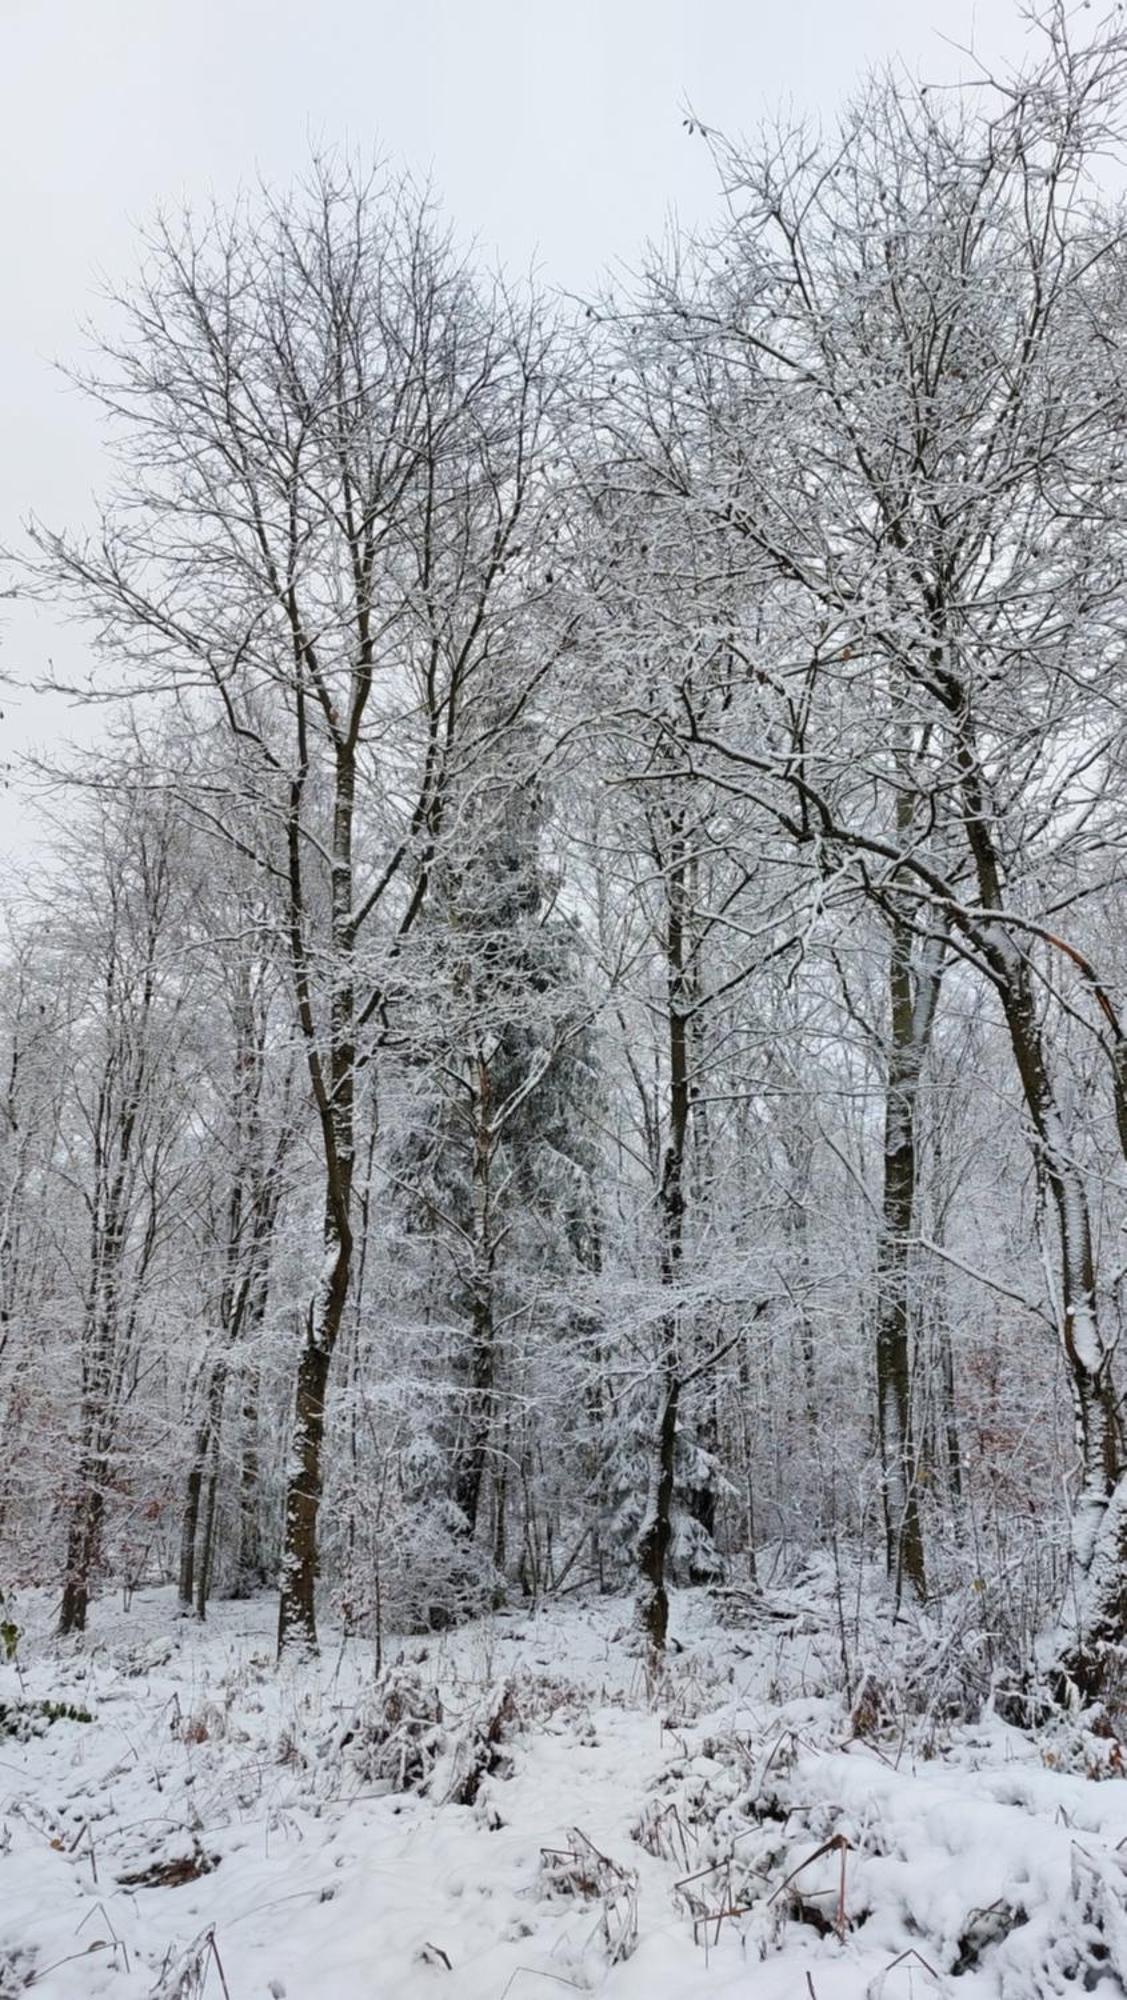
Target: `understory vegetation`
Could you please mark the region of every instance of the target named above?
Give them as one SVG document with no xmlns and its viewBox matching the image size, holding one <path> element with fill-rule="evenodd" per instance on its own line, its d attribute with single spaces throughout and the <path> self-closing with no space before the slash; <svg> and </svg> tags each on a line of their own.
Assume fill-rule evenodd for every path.
<svg viewBox="0 0 1127 2000">
<path fill-rule="evenodd" d="M 1096 1720 L 1055 1713 L 1034 1729 L 1012 1727 L 990 1708 L 971 1724 L 919 1703 L 914 1656 L 925 1639 L 942 1646 L 943 1622 L 920 1613 L 896 1622 L 878 1572 L 846 1571 L 853 1706 L 843 1697 L 832 1565 L 820 1558 L 780 1576 L 755 1623 L 720 1621 L 705 1589 L 671 1594 L 672 1647 L 658 1677 L 623 1644 L 632 1603 L 601 1594 L 493 1614 L 440 1635 L 401 1641 L 377 1672 L 374 1641 L 333 1631 L 319 1658 L 293 1653 L 277 1668 L 268 1602 L 217 1603 L 207 1623 L 175 1620 L 171 1589 L 140 1592 L 128 1612 L 100 1597 L 84 1646 L 61 1655 L 50 1635 L 50 1597 L 30 1599 L 20 1670 L 26 1708 L 60 1686 L 76 1714 L 0 1742 L 0 1994 L 59 2000 L 230 2000 L 456 1996 L 458 2000 L 532 2000 L 540 1991 L 600 1992 L 619 2000 L 708 2000 L 715 1994 L 827 2000 L 1056 2000 L 1082 1990 L 1113 2000 L 1127 1977 L 1124 1840 L 1127 1828 L 1120 1743 Z"/>
</svg>

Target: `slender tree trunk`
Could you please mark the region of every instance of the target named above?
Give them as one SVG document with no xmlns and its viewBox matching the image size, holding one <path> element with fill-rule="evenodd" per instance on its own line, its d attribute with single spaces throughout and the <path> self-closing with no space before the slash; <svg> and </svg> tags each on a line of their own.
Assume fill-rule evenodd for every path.
<svg viewBox="0 0 1127 2000">
<path fill-rule="evenodd" d="M 889 963 L 890 1041 L 885 1105 L 883 1198 L 877 1258 L 877 1317 L 876 1340 L 877 1393 L 887 1571 L 894 1584 L 897 1602 L 905 1588 L 918 1602 L 926 1599 L 926 1572 L 917 1483 L 917 1450 L 913 1427 L 909 1271 L 917 1173 L 916 1110 L 924 1047 L 919 1035 L 912 974 L 912 933 L 906 922 L 894 921 Z"/>
<path fill-rule="evenodd" d="M 659 1195 L 662 1282 L 671 1289 L 678 1281 L 684 1248 L 686 1150 L 691 1106 L 689 1021 L 686 973 L 686 860 L 681 818 L 676 817 L 672 826 L 671 861 L 666 873 L 667 906 L 665 948 L 667 987 L 669 1066 L 669 1124 Z M 679 1312 L 673 1307 L 662 1323 L 659 1400 L 652 1443 L 651 1473 L 638 1549 L 640 1580 L 638 1619 L 652 1654 L 663 1654 L 668 1632 L 668 1560 L 671 1543 L 677 1431 L 680 1397 Z"/>
<path fill-rule="evenodd" d="M 651 1476 L 643 1528 L 638 1543 L 638 1559 L 641 1582 L 638 1616 L 648 1645 L 654 1657 L 663 1654 L 667 1642 L 669 1606 L 667 1580 L 669 1550 L 671 1545 L 679 1384 L 676 1374 L 670 1370 L 665 1375 L 657 1422 L 651 1448 Z"/>
<path fill-rule="evenodd" d="M 105 1240 L 96 1232 L 94 1250 L 95 1273 L 83 1333 L 81 1442 L 76 1487 L 68 1526 L 64 1585 L 57 1630 L 60 1638 L 85 1631 L 92 1578 L 101 1550 L 108 1476 L 108 1444 L 114 1433 L 113 1396 L 111 1381 L 112 1335 L 117 1288 L 105 1275 L 119 1242 L 119 1233 L 113 1229 Z"/>
<path fill-rule="evenodd" d="M 259 1412 L 260 1374 L 255 1344 L 265 1321 L 268 1298 L 268 1268 L 265 1261 L 278 1205 L 275 1199 L 269 1216 L 270 1234 L 261 1246 L 264 1254 L 248 1297 L 240 1346 L 242 1351 L 238 1512 L 238 1540 L 235 1575 L 231 1596 L 245 1599 L 264 1587 L 267 1581 L 267 1568 L 263 1553 L 260 1491 Z"/>
<path fill-rule="evenodd" d="M 198 1425 L 186 1484 L 185 1503 L 182 1518 L 180 1544 L 178 1595 L 182 1609 L 189 1610 L 193 1604 L 195 1589 L 195 1558 L 201 1494 L 209 1437 L 206 1421 Z"/>
<path fill-rule="evenodd" d="M 509 1430 L 507 1425 L 502 1445 L 501 1466 L 494 1480 L 494 1512 L 493 1563 L 499 1579 L 503 1581 L 507 1558 L 507 1516 L 508 1494 Z"/>
<path fill-rule="evenodd" d="M 86 1631 L 91 1579 L 99 1557 L 104 1516 L 104 1487 L 107 1471 L 104 1460 L 93 1457 L 83 1460 L 80 1471 L 81 1487 L 73 1506 L 68 1528 L 64 1585 L 57 1634 L 63 1638 Z"/>
<path fill-rule="evenodd" d="M 59 1637 L 86 1630 L 91 1578 L 100 1553 L 105 1510 L 110 1451 L 116 1428 L 119 1383 L 115 1382 L 114 1352 L 124 1316 L 120 1282 L 125 1240 L 128 1171 L 139 1106 L 140 1082 L 135 1078 L 132 1095 L 127 1094 L 119 1115 L 110 1125 L 118 1150 L 112 1173 L 107 1172 L 104 1159 L 99 1160 L 95 1186 L 94 1219 L 90 1247 L 91 1274 L 82 1327 L 81 1423 L 78 1480 L 67 1537 L 66 1568 L 58 1628 Z M 104 1081 L 98 1111 L 104 1112 L 109 1103 L 109 1089 Z"/>
<path fill-rule="evenodd" d="M 749 1582 L 753 1589 L 757 1582 L 755 1473 L 749 1412 L 752 1404 L 752 1383 L 747 1341 L 742 1337 L 737 1346 L 738 1413 L 743 1479 L 745 1557 Z"/>
<path fill-rule="evenodd" d="M 471 1538 L 476 1530 L 482 1490 L 488 1460 L 495 1414 L 496 1363 L 495 1292 L 493 1225 L 490 1195 L 495 1140 L 492 1125 L 492 1078 L 487 1060 L 479 1062 L 473 1171 L 473 1225 L 474 1229 L 470 1348 L 470 1380 L 465 1419 L 469 1440 L 461 1453 L 455 1480 L 455 1499 L 466 1520 Z"/>
<path fill-rule="evenodd" d="M 307 1339 L 302 1348 L 297 1370 L 290 1466 L 284 1504 L 282 1585 L 279 1608 L 279 1652 L 294 1643 L 314 1650 L 317 1645 L 315 1591 L 317 1571 L 317 1528 L 321 1486 L 325 1401 L 332 1347 Z"/>
<path fill-rule="evenodd" d="M 702 1476 L 686 1487 L 684 1498 L 687 1511 L 714 1544 L 717 1530 L 717 1499 L 716 1470 L 720 1455 L 720 1421 L 716 1380 L 710 1373 L 703 1378 L 693 1399 L 692 1416 L 693 1434 L 702 1454 Z M 684 1145 L 693 1170 L 687 1179 L 686 1207 L 691 1203 L 694 1212 L 705 1212 L 716 1181 L 716 1165 L 708 1103 L 698 1102 L 692 1116 L 691 1147 L 687 1130 Z M 700 1072 L 704 1057 L 701 1028 L 699 960 L 693 961 L 686 979 L 687 996 L 693 1009 L 687 1028 L 686 1062 Z M 698 866 L 695 856 L 687 862 L 686 903 L 698 893 Z M 712 1330 L 706 1326 L 702 1329 L 705 1343 L 712 1339 Z M 691 1574 L 691 1581 L 703 1580 Z"/>
<path fill-rule="evenodd" d="M 210 1560 L 209 1540 L 214 1525 L 219 1443 L 226 1389 L 227 1365 L 221 1360 L 211 1368 L 205 1395 L 204 1413 L 197 1430 L 192 1460 L 189 1470 L 181 1537 L 179 1580 L 179 1599 L 184 1608 L 195 1606 L 198 1616 L 203 1617 L 207 1591 L 207 1571 Z M 201 1502 L 207 1475 L 207 1499 L 204 1517 L 202 1546 L 200 1540 Z"/>
<path fill-rule="evenodd" d="M 210 1587 L 214 1551 L 215 1529 L 220 1461 L 220 1427 L 217 1422 L 212 1433 L 206 1497 L 196 1579 L 196 1614 L 201 1623 L 206 1617 L 206 1610 Z"/>
<path fill-rule="evenodd" d="M 957 1516 L 962 1515 L 964 1503 L 962 1452 L 959 1429 L 952 1336 L 947 1314 L 944 1309 L 939 1315 L 938 1336 L 938 1360 L 939 1390 L 947 1482 L 952 1505 Z"/>
<path fill-rule="evenodd" d="M 911 1243 L 915 1222 L 918 1163 L 918 1112 L 920 1084 L 937 1008 L 944 948 L 941 938 L 916 939 L 909 912 L 893 904 L 888 965 L 888 1049 L 886 1077 L 881 1228 L 878 1237 L 876 1357 L 878 1421 L 887 1573 L 893 1582 L 897 1605 L 905 1592 L 921 1604 L 927 1595 L 924 1543 L 919 1501 L 920 1456 L 914 1430 L 911 1277 Z M 908 847 L 916 836 L 919 804 L 912 780 L 911 744 L 906 730 L 894 720 L 893 736 L 897 773 L 895 812 L 898 839 Z"/>
<path fill-rule="evenodd" d="M 258 1421 L 259 1380 L 257 1365 L 248 1359 L 244 1376 L 240 1423 L 241 1441 L 239 1476 L 239 1516 L 236 1572 L 231 1595 L 236 1598 L 245 1598 L 254 1594 L 266 1582 L 266 1567 L 263 1553 L 260 1511 L 260 1462 L 258 1438 Z"/>
<path fill-rule="evenodd" d="M 495 1377 L 495 1345 L 492 1306 L 492 1283 L 475 1288 L 471 1332 L 470 1381 L 465 1416 L 469 1438 L 460 1453 L 454 1487 L 455 1500 L 467 1523 L 468 1533 L 472 1538 L 476 1530 L 493 1425 Z"/>
<path fill-rule="evenodd" d="M 327 1062 L 320 1048 L 313 1013 L 312 983 L 305 937 L 305 903 L 300 807 L 306 772 L 305 758 L 293 783 L 287 832 L 289 848 L 291 952 L 299 1017 L 322 1136 L 326 1182 L 322 1275 L 308 1312 L 296 1374 L 289 1468 L 283 1515 L 283 1545 L 278 1627 L 279 1656 L 290 1644 L 316 1651 L 316 1584 L 326 1395 L 332 1359 L 343 1322 L 351 1278 L 356 1059 L 355 940 L 352 849 L 355 799 L 355 747 L 352 735 L 336 744 L 331 887 L 330 992 Z"/>
</svg>

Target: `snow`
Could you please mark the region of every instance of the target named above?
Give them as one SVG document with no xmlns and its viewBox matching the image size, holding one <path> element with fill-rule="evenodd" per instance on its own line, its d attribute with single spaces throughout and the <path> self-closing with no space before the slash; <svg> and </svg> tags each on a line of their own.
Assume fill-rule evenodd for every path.
<svg viewBox="0 0 1127 2000">
<path fill-rule="evenodd" d="M 329 1637 L 320 1660 L 273 1667 L 274 1604 L 218 1605 L 206 1629 L 176 1619 L 169 1592 L 138 1595 L 129 1613 L 103 1601 L 81 1649 L 58 1647 L 27 1604 L 17 1660 L 0 1668 L 0 1703 L 67 1702 L 96 1720 L 56 1720 L 26 1741 L 0 1735 L 0 1996 L 32 1991 L 43 2000 L 403 2000 L 540 2000 L 572 1990 L 627 2000 L 707 2000 L 755 1992 L 756 2000 L 891 2000 L 934 1993 L 1011 2000 L 1082 1990 L 1118 1996 L 1127 1977 L 1127 1795 L 1113 1739 L 1085 1736 L 1076 1722 L 1034 1739 L 989 1716 L 974 1726 L 894 1718 L 870 1741 L 857 1738 L 835 1689 L 834 1633 L 799 1615 L 725 1631 L 704 1592 L 674 1593 L 672 1625 L 683 1646 L 656 1692 L 631 1647 L 629 1603 L 601 1599 L 494 1617 L 438 1639 L 409 1639 L 388 1647 L 393 1685 L 442 1712 L 420 1732 L 425 1777 L 413 1791 L 364 1774 L 375 1691 L 369 1642 Z M 473 1747 L 507 1695 L 504 1724 L 470 1804 L 453 1803 Z M 872 1643 L 897 1644 L 888 1621 Z"/>
</svg>

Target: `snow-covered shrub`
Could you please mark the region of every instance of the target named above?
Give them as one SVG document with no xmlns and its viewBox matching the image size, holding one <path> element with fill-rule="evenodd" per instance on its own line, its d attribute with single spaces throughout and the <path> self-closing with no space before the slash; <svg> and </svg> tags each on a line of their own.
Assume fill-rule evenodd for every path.
<svg viewBox="0 0 1127 2000">
<path fill-rule="evenodd" d="M 438 1803 L 476 1804 L 485 1777 L 509 1773 L 501 1745 L 519 1720 L 513 1691 L 507 1683 L 486 1691 L 482 1699 L 454 1717 L 446 1713 L 437 1690 L 411 1665 L 399 1664 L 387 1670 L 364 1695 L 349 1720 L 330 1746 L 330 1754 L 343 1755 L 361 1784 L 396 1791 L 424 1792 Z"/>
<path fill-rule="evenodd" d="M 508 1777 L 512 1767 L 501 1746 L 518 1723 L 518 1715 L 512 1687 L 505 1683 L 500 1689 L 488 1690 L 482 1701 L 461 1717 L 449 1733 L 446 1753 L 437 1763 L 428 1786 L 429 1795 L 438 1802 L 471 1805 L 478 1804 L 483 1784 L 487 1777 Z"/>
<path fill-rule="evenodd" d="M 448 1629 L 480 1615 L 498 1602 L 503 1584 L 487 1552 L 469 1536 L 465 1519 L 451 1500 L 435 1499 L 405 1509 L 382 1563 L 381 1588 L 384 1628 L 418 1634 Z"/>
<path fill-rule="evenodd" d="M 0 1741 L 7 1736 L 18 1742 L 26 1742 L 45 1733 L 53 1725 L 60 1722 L 91 1723 L 95 1719 L 88 1710 L 77 1705 L 46 1700 L 42 1701 L 19 1701 L 12 1703 L 0 1703 Z"/>
<path fill-rule="evenodd" d="M 362 1698 L 350 1721 L 336 1737 L 333 1748 L 345 1754 L 349 1765 L 361 1783 L 397 1791 L 422 1790 L 446 1745 L 442 1703 L 435 1688 L 425 1682 L 414 1668 L 400 1664 L 387 1670 Z"/>
<path fill-rule="evenodd" d="M 638 1941 L 638 1874 L 600 1851 L 581 1829 L 572 1828 L 568 1848 L 541 1850 L 540 1882 L 549 1895 L 572 1897 L 598 1906 L 597 1938 L 601 1954 L 609 1966 L 629 1958 Z"/>
</svg>

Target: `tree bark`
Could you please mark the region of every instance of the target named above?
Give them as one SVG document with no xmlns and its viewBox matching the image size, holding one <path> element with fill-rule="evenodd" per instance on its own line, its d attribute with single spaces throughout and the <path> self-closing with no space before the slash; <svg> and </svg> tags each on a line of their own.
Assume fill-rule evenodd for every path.
<svg viewBox="0 0 1127 2000">
<path fill-rule="evenodd" d="M 651 1451 L 651 1477 L 644 1524 L 638 1543 L 638 1560 L 641 1582 L 638 1604 L 639 1622 L 652 1656 L 662 1656 L 667 1644 L 669 1607 L 667 1579 L 669 1550 L 671 1544 L 679 1386 L 675 1372 L 666 1375 Z"/>
<path fill-rule="evenodd" d="M 905 1590 L 919 1602 L 926 1600 L 926 1569 L 918 1493 L 918 1458 L 913 1426 L 911 1320 L 909 1288 L 910 1244 L 914 1219 L 917 1175 L 917 1109 L 919 1085 L 934 997 L 914 992 L 911 927 L 904 920 L 893 921 L 889 966 L 890 1040 L 885 1103 L 882 1212 L 877 1257 L 877 1392 L 887 1573 L 893 1581 L 897 1604 Z"/>
<path fill-rule="evenodd" d="M 329 1026 L 327 1060 L 323 1058 L 314 1020 L 311 974 L 305 937 L 306 912 L 300 812 L 308 766 L 305 753 L 292 787 L 288 827 L 291 950 L 298 1014 L 321 1132 L 326 1180 L 322 1278 L 307 1313 L 305 1333 L 296 1373 L 290 1463 L 284 1504 L 282 1564 L 278 1626 L 279 1656 L 290 1644 L 316 1651 L 316 1583 L 326 1394 L 332 1359 L 343 1322 L 351 1279 L 356 1047 L 354 871 L 355 746 L 367 685 L 355 696 L 350 735 L 336 741 L 332 845 Z M 299 737 L 304 747 L 303 698 L 299 699 Z"/>
<path fill-rule="evenodd" d="M 662 1283 L 672 1289 L 678 1281 L 684 1250 L 686 1151 L 691 1108 L 690 1044 L 686 963 L 686 853 L 682 814 L 671 819 L 668 863 L 665 874 L 666 922 L 664 945 L 667 1001 L 669 1074 L 668 1132 L 659 1191 Z M 651 1473 L 638 1549 L 640 1580 L 638 1619 L 653 1656 L 663 1654 L 668 1636 L 668 1560 L 671 1543 L 677 1430 L 680 1397 L 679 1310 L 673 1305 L 662 1322 L 659 1401 L 651 1448 Z"/>
<path fill-rule="evenodd" d="M 202 1486 L 209 1438 L 209 1431 L 206 1421 L 198 1426 L 188 1473 L 181 1529 L 178 1586 L 178 1597 L 182 1609 L 190 1610 L 194 1600 L 196 1543 Z"/>
<path fill-rule="evenodd" d="M 232 1597 L 245 1599 L 261 1589 L 268 1579 L 263 1552 L 260 1513 L 260 1464 L 258 1440 L 258 1402 L 259 1388 L 258 1365 L 248 1354 L 244 1359 L 242 1396 L 239 1483 L 238 1543 Z"/>
<path fill-rule="evenodd" d="M 66 1637 L 86 1632 L 91 1580 L 99 1556 L 104 1515 L 104 1483 L 107 1471 L 104 1462 L 91 1459 L 83 1462 L 80 1472 L 81 1489 L 74 1502 L 68 1528 L 64 1584 L 58 1626 L 58 1637 Z"/>
<path fill-rule="evenodd" d="M 471 1295 L 470 1377 L 465 1419 L 469 1439 L 459 1455 L 453 1496 L 465 1517 L 471 1538 L 475 1534 L 495 1415 L 496 1341 L 494 1318 L 494 1276 L 495 1250 L 491 1196 L 491 1175 L 496 1141 L 492 1123 L 492 1076 L 487 1059 L 478 1062 L 478 1077 L 474 1108 L 475 1124 L 472 1176 L 473 1228 Z"/>
<path fill-rule="evenodd" d="M 282 1585 L 279 1604 L 278 1653 L 291 1645 L 317 1650 L 315 1590 L 317 1571 L 317 1527 L 321 1488 L 325 1401 L 332 1347 L 308 1339 L 302 1349 L 297 1369 L 290 1465 L 284 1504 Z"/>
<path fill-rule="evenodd" d="M 220 1428 L 217 1422 L 212 1432 L 207 1482 L 207 1490 L 196 1576 L 196 1616 L 202 1623 L 205 1619 L 212 1571 L 220 1462 Z"/>
</svg>

